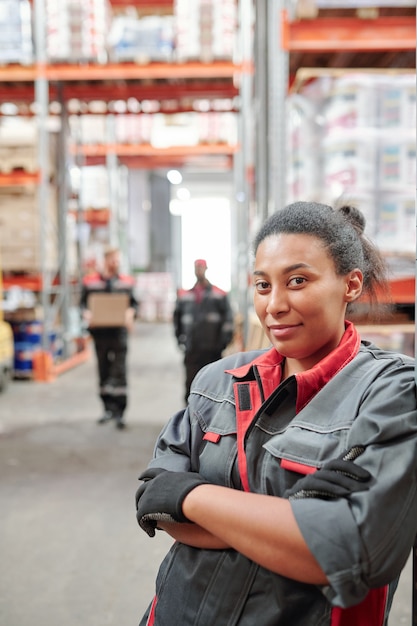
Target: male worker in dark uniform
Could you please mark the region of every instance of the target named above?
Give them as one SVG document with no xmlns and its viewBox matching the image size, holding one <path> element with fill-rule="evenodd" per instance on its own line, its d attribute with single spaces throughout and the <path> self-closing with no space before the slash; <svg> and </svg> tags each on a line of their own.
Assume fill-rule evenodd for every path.
<svg viewBox="0 0 417 626">
<path fill-rule="evenodd" d="M 192 380 L 200 369 L 209 363 L 221 358 L 223 351 L 232 339 L 234 330 L 233 313 L 226 292 L 210 283 L 206 277 L 207 264 L 204 259 L 197 259 L 194 264 L 195 273 L 197 281 L 190 290 L 179 289 L 173 317 L 174 329 L 178 344 L 184 352 L 184 361 L 186 378 L 185 385 L 185 401 L 187 402 Z"/>
<path fill-rule="evenodd" d="M 110 247 L 105 250 L 104 257 L 104 266 L 102 272 L 94 272 L 84 277 L 80 302 L 83 318 L 88 325 L 88 329 L 93 339 L 96 353 L 99 379 L 99 395 L 103 403 L 104 411 L 97 423 L 101 424 L 114 419 L 117 428 L 122 429 L 126 426 L 123 418 L 127 403 L 127 364 L 128 332 L 132 330 L 134 320 L 137 315 L 138 303 L 134 295 L 134 281 L 132 277 L 119 272 L 120 262 L 120 251 L 114 247 Z M 123 320 L 115 325 L 95 325 L 89 305 L 89 298 L 95 294 L 127 294 Z"/>
</svg>

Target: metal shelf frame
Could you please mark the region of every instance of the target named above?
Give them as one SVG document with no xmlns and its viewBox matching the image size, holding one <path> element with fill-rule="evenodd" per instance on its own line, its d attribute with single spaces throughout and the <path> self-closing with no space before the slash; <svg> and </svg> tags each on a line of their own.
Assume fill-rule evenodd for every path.
<svg viewBox="0 0 417 626">
<path fill-rule="evenodd" d="M 184 162 L 191 158 L 209 163 L 209 159 L 217 159 L 219 167 L 234 168 L 237 188 L 236 228 L 238 248 L 244 251 L 244 262 L 241 266 L 242 285 L 239 294 L 246 294 L 247 248 L 249 195 L 247 173 L 250 168 L 247 157 L 250 132 L 248 123 L 251 94 L 252 57 L 251 28 L 252 0 L 238 0 L 239 32 L 242 64 L 227 61 L 172 63 L 151 63 L 144 65 L 133 63 L 121 63 L 49 64 L 46 54 L 46 19 L 45 0 L 35 0 L 32 4 L 34 15 L 35 62 L 29 66 L 12 65 L 0 67 L 0 101 L 25 105 L 23 114 L 36 116 L 38 129 L 38 172 L 30 175 L 20 172 L 0 176 L 0 185 L 37 183 L 40 227 L 39 245 L 41 254 L 41 271 L 22 280 L 22 286 L 30 284 L 39 293 L 44 317 L 42 344 L 43 356 L 38 364 L 39 369 L 46 372 L 50 368 L 48 364 L 51 332 L 59 324 L 63 331 L 63 358 L 68 359 L 72 348 L 68 334 L 70 305 L 81 278 L 81 269 L 78 280 L 68 276 L 67 267 L 66 217 L 68 209 L 69 186 L 68 175 L 69 158 L 75 157 L 75 161 L 104 163 L 113 170 L 121 164 L 157 168 Z M 70 146 L 68 142 L 68 116 L 66 105 L 71 98 L 86 102 L 96 100 L 111 101 L 128 98 L 166 100 L 177 99 L 180 104 L 181 99 L 216 98 L 243 100 L 244 104 L 237 107 L 243 139 L 242 145 L 228 146 L 220 144 L 162 149 L 156 149 L 151 146 L 119 146 L 111 139 L 103 146 Z M 58 227 L 54 234 L 59 252 L 58 267 L 53 271 L 48 267 L 43 245 L 49 233 L 47 211 L 50 179 L 45 157 L 48 153 L 50 140 L 48 122 L 51 102 L 58 103 L 61 129 L 58 139 L 58 152 L 59 166 L 55 183 L 58 187 Z M 172 2 L 134 2 L 146 11 L 151 7 L 174 8 Z M 114 234 L 118 229 L 118 224 L 112 221 L 110 230 Z M 114 0 L 112 4 L 119 7 L 128 3 Z"/>
</svg>

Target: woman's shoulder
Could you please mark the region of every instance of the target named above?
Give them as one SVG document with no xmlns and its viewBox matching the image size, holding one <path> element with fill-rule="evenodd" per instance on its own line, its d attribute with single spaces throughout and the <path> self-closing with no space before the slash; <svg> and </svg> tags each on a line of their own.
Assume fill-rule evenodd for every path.
<svg viewBox="0 0 417 626">
<path fill-rule="evenodd" d="M 362 339 L 358 355 L 364 355 L 378 362 L 385 361 L 391 361 L 393 364 L 398 363 L 409 365 L 414 367 L 415 363 L 414 357 L 396 350 L 383 348 L 368 340 Z"/>
<path fill-rule="evenodd" d="M 253 351 L 232 353 L 203 367 L 196 376 L 193 382 L 191 390 L 198 393 L 212 388 L 217 390 L 221 395 L 232 383 L 232 379 L 231 372 L 246 366 L 249 370 L 252 362 L 269 350 L 267 349 Z"/>
</svg>

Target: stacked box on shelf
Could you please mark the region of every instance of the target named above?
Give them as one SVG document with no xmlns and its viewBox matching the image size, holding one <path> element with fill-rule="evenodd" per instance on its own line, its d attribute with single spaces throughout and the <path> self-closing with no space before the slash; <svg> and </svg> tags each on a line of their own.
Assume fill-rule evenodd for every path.
<svg viewBox="0 0 417 626">
<path fill-rule="evenodd" d="M 404 74 L 406 75 L 388 76 L 380 76 L 374 79 L 376 86 L 377 114 L 378 122 L 378 126 L 385 129 L 394 128 L 412 129 L 416 127 L 416 83 L 414 74 Z"/>
<path fill-rule="evenodd" d="M 200 24 L 201 24 L 203 48 L 203 59 L 221 59 L 230 60 L 234 58 L 236 45 L 237 19 L 237 3 L 233 0 L 202 0 L 202 11 Z"/>
<path fill-rule="evenodd" d="M 80 208 L 84 210 L 93 209 L 108 209 L 110 206 L 110 189 L 109 174 L 105 166 L 90 166 L 81 168 L 80 191 L 79 195 L 80 201 Z"/>
<path fill-rule="evenodd" d="M 352 129 L 349 134 L 343 133 L 338 137 L 333 135 L 322 142 L 323 152 L 323 165 L 322 178 L 324 190 L 334 198 L 344 197 L 348 203 L 359 203 L 367 221 L 367 233 L 374 238 L 376 231 L 376 209 L 375 202 L 376 166 L 377 156 L 375 138 L 371 132 L 365 132 L 361 129 Z"/>
<path fill-rule="evenodd" d="M 317 192 L 321 189 L 321 193 L 294 197 L 290 200 L 312 198 L 331 203 L 356 203 L 363 211 L 367 220 L 367 232 L 385 252 L 399 251 L 412 253 L 415 249 L 415 226 L 411 225 L 414 218 L 416 173 L 415 123 L 415 101 L 416 93 L 415 76 L 411 74 L 397 74 L 383 75 L 363 72 L 339 77 L 326 77 L 315 80 L 315 95 L 321 92 L 321 97 L 309 101 L 315 109 L 316 129 L 316 154 L 321 154 L 322 161 L 317 172 Z M 298 152 L 290 133 L 289 142 L 289 162 Z M 308 125 L 299 132 L 309 131 Z"/>
<path fill-rule="evenodd" d="M 237 120 L 237 115 L 233 112 L 210 111 L 206 113 L 196 113 L 197 122 L 199 131 L 199 143 L 212 144 L 221 144 L 236 145 L 238 141 Z"/>
<path fill-rule="evenodd" d="M 29 0 L 0 0 L 0 64 L 19 63 L 23 65 L 33 63 L 34 56 L 33 52 L 32 31 L 31 6 Z"/>
<path fill-rule="evenodd" d="M 37 119 L 34 117 L 12 116 L 4 116 L 0 118 L 0 173 L 5 174 L 9 174 L 15 171 L 19 171 L 29 173 L 34 173 L 39 170 L 38 149 L 38 140 L 39 132 Z M 47 175 L 52 178 L 55 174 L 56 170 L 56 145 L 57 135 L 52 132 L 49 135 L 49 150 L 47 155 L 43 155 L 43 161 L 42 165 L 45 167 Z"/>
<path fill-rule="evenodd" d="M 219 143 L 233 145 L 237 144 L 237 115 L 231 111 L 212 111 L 205 112 L 192 112 L 170 114 L 157 112 L 153 113 L 121 114 L 114 116 L 114 142 L 124 144 L 150 144 L 160 147 L 186 145 L 195 145 L 199 143 L 210 144 L 215 144 Z M 72 136 L 77 137 L 80 143 L 89 145 L 102 144 L 104 138 L 109 136 L 105 115 L 70 115 L 70 127 Z"/>
<path fill-rule="evenodd" d="M 314 198 L 317 193 L 316 187 L 319 180 L 319 160 L 317 154 L 317 132 L 315 107 L 311 105 L 309 97 L 293 94 L 287 98 L 286 107 L 286 117 L 290 122 L 286 125 L 287 139 L 287 145 L 291 147 L 289 151 L 286 172 L 287 201 L 291 202 L 301 198 Z"/>
<path fill-rule="evenodd" d="M 176 293 L 172 275 L 170 273 L 156 272 L 145 272 L 137 275 L 136 280 L 136 292 L 140 305 L 139 312 L 140 318 L 144 321 L 152 322 L 159 321 L 171 321 L 175 302 Z"/>
<path fill-rule="evenodd" d="M 237 27 L 237 9 L 235 0 L 176 0 L 174 7 L 176 40 L 176 58 L 180 61 L 197 60 L 205 62 L 211 62 L 217 60 L 230 60 L 234 59 Z"/>
<path fill-rule="evenodd" d="M 175 51 L 176 59 L 181 62 L 200 59 L 201 55 L 201 46 L 199 22 L 200 20 L 200 0 L 176 0 L 174 5 L 175 27 L 175 38 L 176 36 Z"/>
<path fill-rule="evenodd" d="M 2 267 L 5 272 L 39 272 L 42 268 L 42 259 L 44 259 L 46 268 L 55 270 L 58 264 L 57 209 L 56 189 L 51 186 L 48 195 L 49 201 L 45 211 L 46 215 L 43 224 L 40 214 L 38 199 L 38 190 L 36 186 L 17 187 L 6 187 L 0 188 L 0 247 L 2 255 Z"/>
<path fill-rule="evenodd" d="M 379 77 L 376 81 L 376 87 L 378 107 L 377 113 L 378 135 L 378 162 L 377 166 L 378 188 L 376 199 L 378 231 L 377 240 L 383 250 L 415 253 L 415 198 L 416 176 L 416 145 L 415 141 L 416 125 L 416 90 L 415 75 L 408 75 L 389 77 Z"/>
<path fill-rule="evenodd" d="M 116 142 L 130 144 L 150 144 L 152 132 L 153 114 L 145 113 L 143 112 L 137 115 L 119 115 L 115 117 L 115 128 Z"/>
<path fill-rule="evenodd" d="M 321 181 L 330 197 L 337 198 L 343 196 L 349 202 L 359 202 L 367 220 L 367 231 L 370 236 L 375 236 L 376 222 L 374 191 L 377 181 L 377 136 L 375 128 L 376 122 L 376 96 L 373 81 L 368 79 L 366 75 L 356 74 L 321 82 L 323 93 L 322 124 L 322 136 L 321 140 L 323 163 Z"/>
<path fill-rule="evenodd" d="M 87 114 L 89 115 L 71 116 L 73 127 L 76 123 L 78 128 L 75 132 L 74 136 L 80 138 L 83 144 L 104 144 L 108 138 L 108 120 L 105 115 L 101 115 Z"/>
<path fill-rule="evenodd" d="M 46 0 L 46 50 L 49 61 L 54 62 L 60 61 L 69 62 L 90 61 L 107 62 L 107 35 L 111 20 L 111 7 L 108 0 Z"/>
<path fill-rule="evenodd" d="M 376 240 L 381 249 L 387 252 L 396 252 L 413 254 L 415 250 L 415 212 L 416 208 L 415 197 L 410 193 L 399 192 L 395 193 L 382 192 L 377 194 L 376 200 L 377 212 L 377 227 Z"/>
<path fill-rule="evenodd" d="M 112 22 L 108 39 L 109 53 L 110 59 L 116 61 L 131 61 L 145 63 L 152 61 L 169 62 L 173 60 L 174 40 L 174 25 L 173 16 L 148 16 L 140 18 L 134 15 L 115 16 Z"/>
<path fill-rule="evenodd" d="M 35 119 L 31 118 L 15 117 L 7 117 L 3 116 L 0 121 L 0 173 L 10 173 L 15 170 L 21 170 L 32 173 L 38 170 L 38 158 L 37 154 L 38 136 L 38 131 Z"/>
</svg>

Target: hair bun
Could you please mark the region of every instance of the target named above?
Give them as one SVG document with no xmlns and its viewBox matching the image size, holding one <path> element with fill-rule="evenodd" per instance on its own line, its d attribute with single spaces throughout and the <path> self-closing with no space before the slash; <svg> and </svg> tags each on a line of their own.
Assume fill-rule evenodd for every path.
<svg viewBox="0 0 417 626">
<path fill-rule="evenodd" d="M 355 207 L 347 205 L 340 207 L 339 209 L 346 221 L 350 222 L 359 234 L 363 234 L 366 225 L 366 221 L 364 215 L 360 210 Z"/>
</svg>

